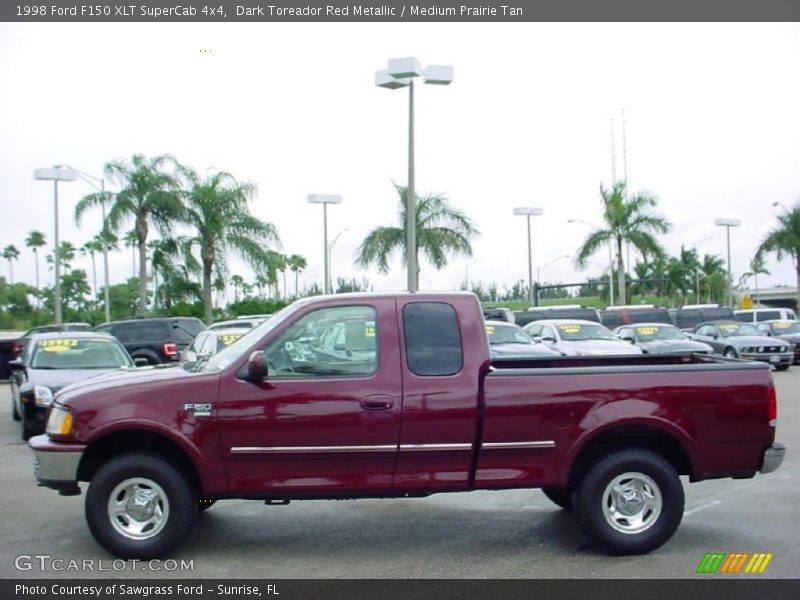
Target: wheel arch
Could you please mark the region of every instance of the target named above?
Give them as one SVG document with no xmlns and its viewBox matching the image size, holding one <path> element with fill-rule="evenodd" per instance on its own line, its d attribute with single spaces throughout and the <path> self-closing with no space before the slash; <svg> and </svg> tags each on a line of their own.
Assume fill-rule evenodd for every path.
<svg viewBox="0 0 800 600">
<path fill-rule="evenodd" d="M 589 433 L 576 443 L 567 461 L 560 479 L 564 485 L 574 486 L 581 474 L 590 465 L 598 459 L 617 449 L 624 448 L 641 448 L 650 450 L 663 456 L 674 466 L 679 475 L 689 475 L 691 479 L 698 470 L 698 463 L 696 454 L 688 437 L 679 430 L 665 427 L 663 423 L 650 421 L 632 421 L 612 424 Z"/>
<path fill-rule="evenodd" d="M 101 466 L 116 456 L 133 452 L 146 452 L 156 454 L 165 458 L 178 467 L 181 472 L 186 475 L 199 494 L 208 488 L 208 481 L 204 467 L 196 455 L 196 449 L 187 448 L 185 444 L 164 433 L 145 426 L 137 426 L 105 432 L 88 443 L 78 467 L 78 481 L 90 481 Z"/>
</svg>

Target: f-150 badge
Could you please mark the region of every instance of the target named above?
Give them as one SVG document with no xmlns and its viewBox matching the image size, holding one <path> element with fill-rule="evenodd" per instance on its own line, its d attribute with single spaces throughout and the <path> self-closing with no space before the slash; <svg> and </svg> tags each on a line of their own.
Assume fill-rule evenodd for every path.
<svg viewBox="0 0 800 600">
<path fill-rule="evenodd" d="M 193 412 L 196 417 L 201 417 L 210 416 L 211 414 L 212 405 L 209 403 L 187 403 L 183 405 L 186 412 Z"/>
</svg>

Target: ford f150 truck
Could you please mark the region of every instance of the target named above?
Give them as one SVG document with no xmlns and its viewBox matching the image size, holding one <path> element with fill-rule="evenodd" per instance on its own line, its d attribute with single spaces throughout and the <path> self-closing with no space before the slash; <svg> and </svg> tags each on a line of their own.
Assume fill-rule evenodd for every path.
<svg viewBox="0 0 800 600">
<path fill-rule="evenodd" d="M 617 554 L 646 553 L 664 544 L 679 526 L 685 505 L 680 474 L 692 481 L 723 477 L 746 478 L 776 470 L 784 458 L 784 446 L 774 443 L 777 400 L 769 365 L 711 356 L 664 355 L 491 359 L 481 306 L 469 293 L 340 295 L 297 301 L 210 359 L 179 367 L 154 367 L 94 378 L 66 387 L 55 396 L 45 435 L 30 439 L 38 481 L 67 495 L 80 493 L 79 482 L 89 482 L 84 509 L 90 530 L 102 547 L 121 557 L 146 559 L 167 554 L 186 541 L 199 512 L 221 498 L 257 499 L 272 504 L 298 499 L 406 497 L 481 489 L 540 488 L 555 503 L 574 512 L 584 533 L 600 547 Z"/>
</svg>

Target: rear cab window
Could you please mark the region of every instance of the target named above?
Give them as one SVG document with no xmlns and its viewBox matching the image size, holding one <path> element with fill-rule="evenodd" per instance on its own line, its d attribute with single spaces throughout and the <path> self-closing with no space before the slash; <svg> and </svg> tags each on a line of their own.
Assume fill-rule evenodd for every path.
<svg viewBox="0 0 800 600">
<path fill-rule="evenodd" d="M 412 302 L 403 306 L 403 324 L 407 365 L 409 370 L 417 376 L 443 376 L 454 375 L 460 372 L 463 366 L 463 351 L 460 330 L 455 309 L 449 304 L 441 302 Z"/>
</svg>

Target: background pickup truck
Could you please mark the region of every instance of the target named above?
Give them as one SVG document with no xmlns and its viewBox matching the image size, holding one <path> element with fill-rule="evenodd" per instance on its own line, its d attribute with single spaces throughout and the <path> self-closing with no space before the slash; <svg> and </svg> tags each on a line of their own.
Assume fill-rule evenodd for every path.
<svg viewBox="0 0 800 600">
<path fill-rule="evenodd" d="M 693 481 L 724 477 L 744 478 L 776 470 L 784 457 L 784 446 L 774 443 L 777 403 L 769 365 L 715 357 L 658 355 L 491 360 L 483 316 L 475 295 L 438 293 L 342 295 L 297 301 L 212 358 L 185 367 L 150 368 L 92 379 L 66 387 L 54 399 L 46 434 L 31 439 L 39 482 L 66 494 L 80 493 L 79 482 L 89 482 L 85 512 L 90 529 L 100 545 L 118 556 L 145 559 L 170 553 L 186 540 L 199 512 L 220 498 L 249 498 L 275 503 L 316 498 L 406 497 L 481 489 L 538 488 L 561 507 L 574 510 L 583 532 L 598 545 L 613 553 L 646 553 L 666 543 L 681 521 L 684 504 L 681 474 Z"/>
</svg>

